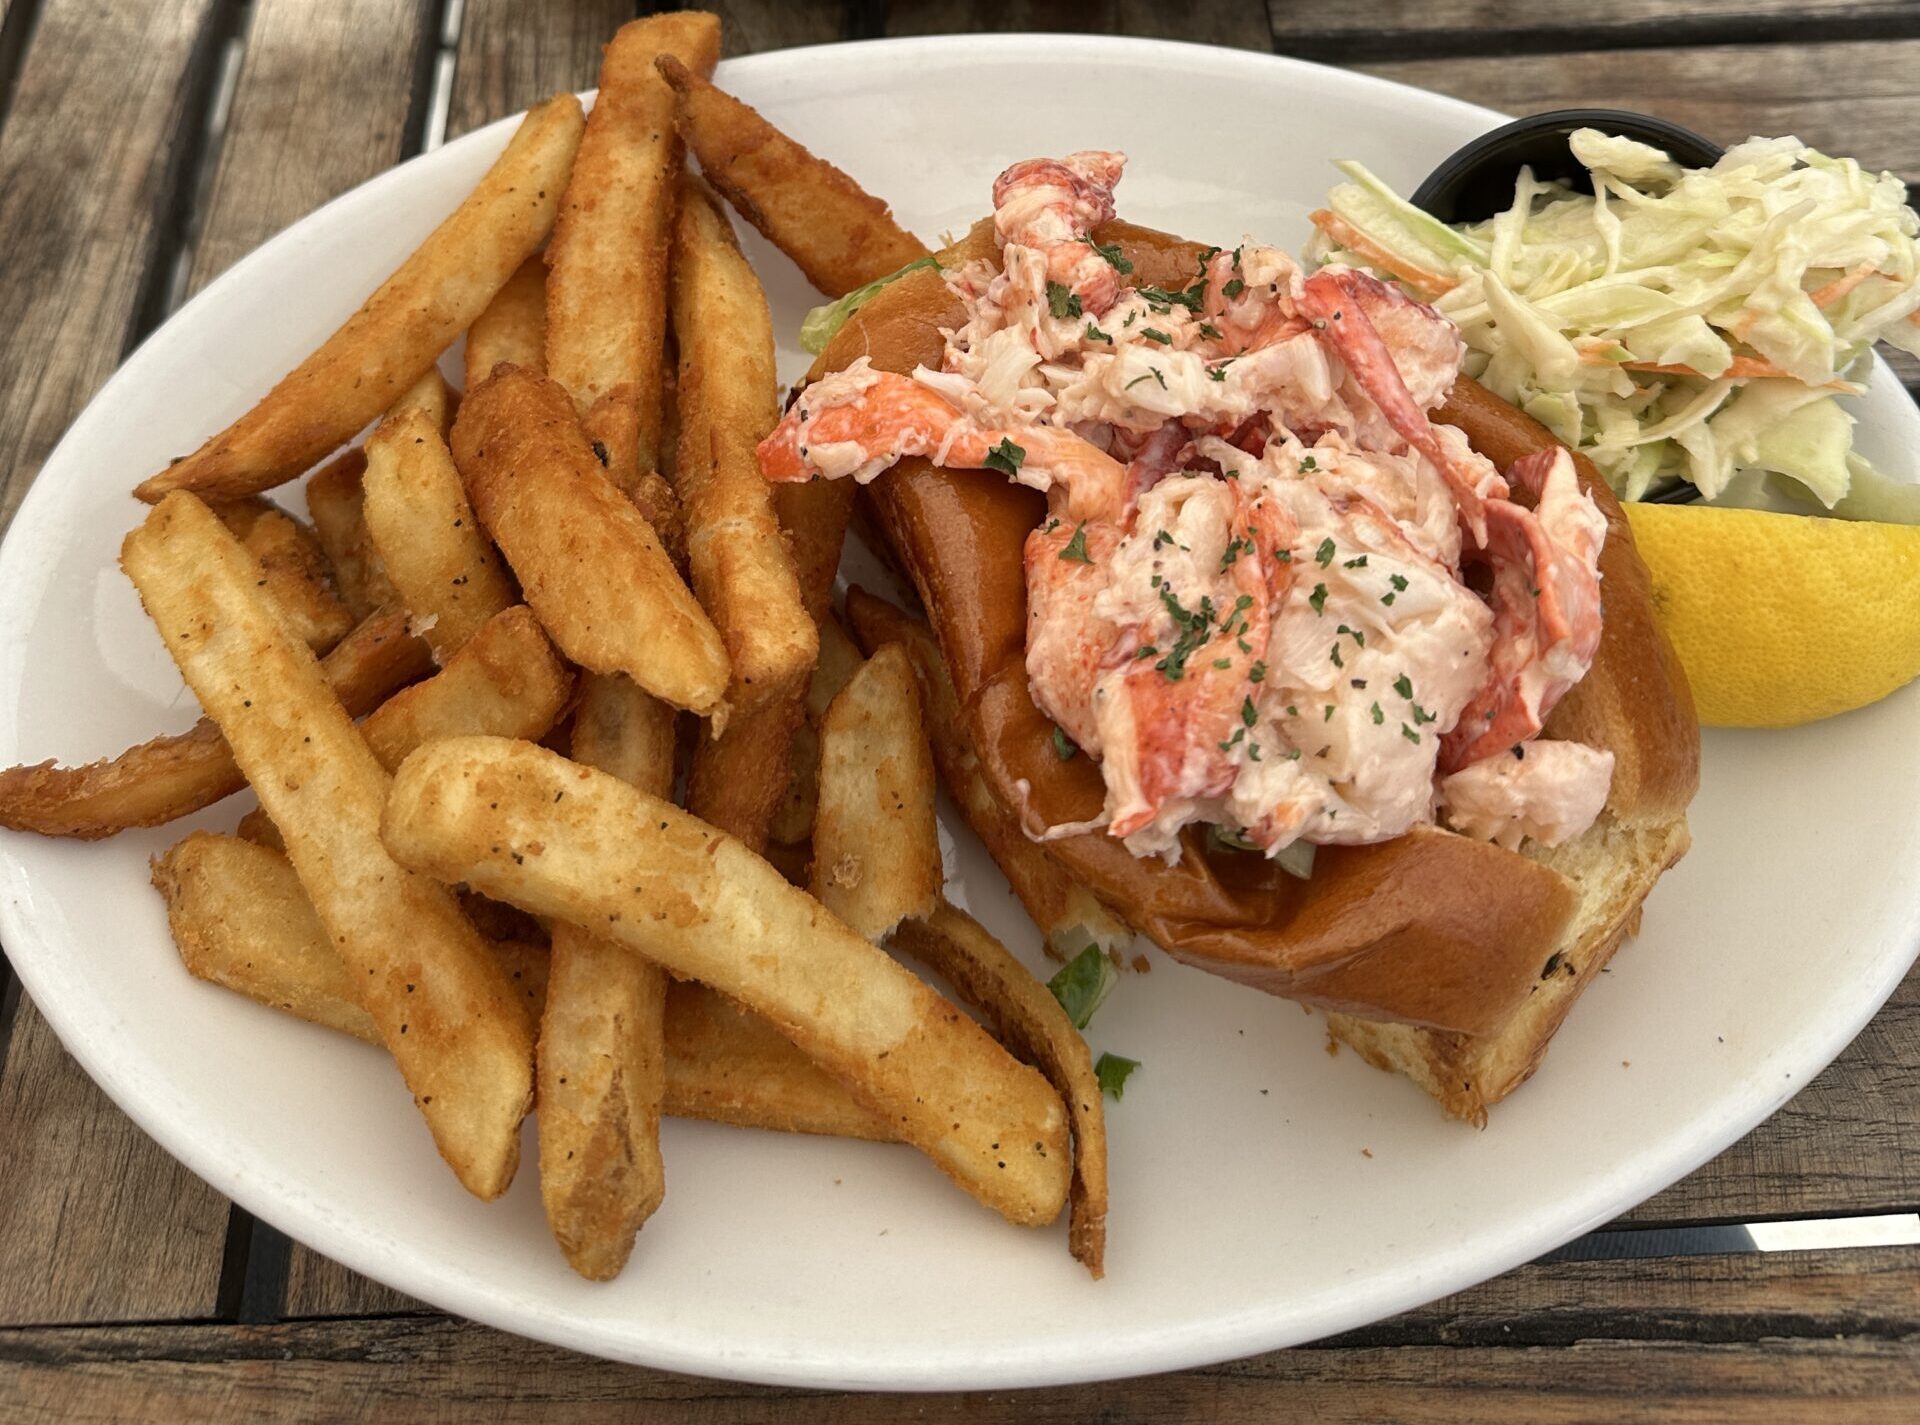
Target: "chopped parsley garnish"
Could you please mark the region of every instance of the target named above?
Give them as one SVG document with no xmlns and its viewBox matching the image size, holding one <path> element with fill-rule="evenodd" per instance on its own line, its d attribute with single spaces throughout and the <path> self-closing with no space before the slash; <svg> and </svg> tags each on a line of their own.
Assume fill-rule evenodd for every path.
<svg viewBox="0 0 1920 1425">
<path fill-rule="evenodd" d="M 1056 319 L 1077 318 L 1082 315 L 1082 305 L 1079 296 L 1063 284 L 1049 280 L 1044 287 L 1051 315 Z"/>
<path fill-rule="evenodd" d="M 1207 373 L 1210 379 L 1217 383 L 1223 383 L 1226 378 L 1226 362 L 1217 366 L 1208 368 Z"/>
<path fill-rule="evenodd" d="M 1134 655 L 1136 659 L 1143 659 L 1155 656 L 1159 650 L 1155 645 L 1149 644 L 1141 647 Z"/>
<path fill-rule="evenodd" d="M 1385 718 L 1380 704 L 1376 701 L 1371 706 L 1370 711 L 1372 720 L 1375 725 L 1383 725 Z M 1056 728 L 1056 737 L 1060 734 Z"/>
<path fill-rule="evenodd" d="M 1240 714 L 1243 725 L 1250 728 L 1255 725 L 1258 715 L 1254 704 L 1250 696 L 1244 699 Z"/>
<path fill-rule="evenodd" d="M 1223 572 L 1236 562 L 1242 550 L 1251 554 L 1256 547 L 1250 535 L 1244 538 L 1234 537 L 1226 547 L 1220 560 L 1220 570 Z"/>
<path fill-rule="evenodd" d="M 1167 389 L 1167 384 L 1163 375 L 1160 369 L 1156 367 L 1150 367 L 1151 374 L 1163 390 Z"/>
<path fill-rule="evenodd" d="M 1238 297 L 1245 289 L 1245 282 L 1240 278 L 1236 277 L 1223 284 L 1222 290 L 1223 295 L 1230 299 Z"/>
<path fill-rule="evenodd" d="M 1331 720 L 1335 710 L 1334 705 L 1330 704 L 1324 705 L 1323 722 L 1327 722 Z"/>
<path fill-rule="evenodd" d="M 1315 558 L 1320 567 L 1325 568 L 1330 565 L 1336 551 L 1335 543 L 1332 538 L 1328 537 L 1321 543 L 1316 552 Z"/>
<path fill-rule="evenodd" d="M 1404 699 L 1411 700 L 1413 696 L 1413 689 L 1409 676 L 1403 673 L 1398 677 L 1393 685 L 1395 691 Z"/>
<path fill-rule="evenodd" d="M 1087 550 L 1086 539 L 1086 526 L 1084 522 L 1077 526 L 1072 536 L 1058 556 L 1061 560 L 1091 565 L 1093 562 Z"/>
<path fill-rule="evenodd" d="M 1113 338 L 1096 326 L 1093 322 L 1088 321 L 1085 331 L 1086 340 L 1102 342 L 1109 344 L 1113 344 Z"/>
<path fill-rule="evenodd" d="M 1258 661 L 1252 665 L 1249 671 L 1249 682 L 1258 684 L 1264 681 L 1267 669 L 1264 661 Z"/>
<path fill-rule="evenodd" d="M 1278 549 L 1275 553 L 1276 560 L 1280 563 L 1284 564 L 1288 564 L 1292 562 L 1293 555 L 1291 549 Z"/>
<path fill-rule="evenodd" d="M 1437 715 L 1429 712 L 1415 702 L 1412 706 L 1414 724 L 1417 727 L 1437 720 Z"/>
<path fill-rule="evenodd" d="M 1133 379 L 1126 383 L 1123 389 L 1131 389 L 1131 387 L 1151 378 L 1151 374 L 1144 374 Z"/>
<path fill-rule="evenodd" d="M 1213 667 L 1218 670 L 1223 670 L 1231 668 L 1232 664 L 1232 660 L 1226 656 L 1213 661 Z"/>
<path fill-rule="evenodd" d="M 1180 292 L 1171 292 L 1155 287 L 1140 287 L 1136 289 L 1138 295 L 1161 312 L 1167 310 L 1173 305 L 1181 305 L 1197 315 L 1204 299 L 1205 279 Z"/>
<path fill-rule="evenodd" d="M 1403 576 L 1397 573 L 1390 575 L 1389 582 L 1396 591 L 1404 591 L 1408 586 L 1408 580 Z"/>
<path fill-rule="evenodd" d="M 1161 586 L 1158 595 L 1179 631 L 1174 647 L 1154 665 L 1170 681 L 1178 681 L 1183 678 L 1187 660 L 1207 643 L 1211 636 L 1215 613 L 1211 600 L 1203 595 L 1197 610 L 1189 610 L 1183 607 L 1171 589 Z"/>
<path fill-rule="evenodd" d="M 1153 548 L 1161 548 L 1174 543 L 1173 538 L 1168 531 L 1161 529 L 1156 534 L 1153 541 Z"/>
<path fill-rule="evenodd" d="M 1123 275 L 1131 274 L 1134 269 L 1132 263 L 1124 257 L 1118 244 L 1098 244 L 1089 237 L 1087 241 L 1089 246 L 1118 272 Z"/>
<path fill-rule="evenodd" d="M 1297 468 L 1302 472 L 1313 472 L 1317 470 L 1317 460 L 1311 455 L 1306 455 L 1300 461 Z"/>
<path fill-rule="evenodd" d="M 1068 736 L 1063 729 L 1056 725 L 1052 731 L 1052 743 L 1056 755 L 1062 762 L 1071 760 L 1078 752 L 1078 746 Z"/>
<path fill-rule="evenodd" d="M 1347 569 L 1365 568 L 1368 564 L 1368 556 L 1363 554 L 1353 559 L 1348 560 L 1344 562 L 1343 567 Z"/>
<path fill-rule="evenodd" d="M 1344 663 L 1338 642 L 1330 646 L 1330 660 L 1336 668 L 1344 668 Z"/>
<path fill-rule="evenodd" d="M 1317 615 L 1324 616 L 1324 608 L 1328 594 L 1327 586 L 1323 583 L 1317 583 L 1309 597 L 1308 602 Z"/>
<path fill-rule="evenodd" d="M 1027 456 L 1024 448 L 1012 442 L 1010 438 L 1003 438 L 1001 442 L 987 453 L 983 461 L 985 468 L 999 471 L 1011 477 L 1016 477 Z"/>
<path fill-rule="evenodd" d="M 1101 1092 L 1117 1100 L 1123 1098 L 1125 1085 L 1132 1073 L 1140 1067 L 1140 1061 L 1104 1052 L 1096 1060 L 1094 1068 Z"/>
<path fill-rule="evenodd" d="M 1384 606 L 1390 606 L 1395 602 L 1397 595 L 1393 592 L 1389 592 L 1381 596 L 1380 601 Z"/>
<path fill-rule="evenodd" d="M 1097 944 L 1090 943 L 1048 981 L 1048 988 L 1066 1012 L 1077 1029 L 1084 1030 L 1117 981 L 1117 973 Z"/>
<path fill-rule="evenodd" d="M 1154 328 L 1148 327 L 1142 329 L 1141 335 L 1147 339 L 1165 345 L 1171 345 L 1173 340 L 1171 336 Z"/>
<path fill-rule="evenodd" d="M 1205 322 L 1200 322 L 1197 329 L 1202 336 L 1216 340 L 1221 339 L 1222 333 L 1210 324 Z"/>
<path fill-rule="evenodd" d="M 1403 736 L 1412 743 L 1419 744 L 1421 740 L 1420 734 L 1403 722 L 1401 730 Z"/>
</svg>

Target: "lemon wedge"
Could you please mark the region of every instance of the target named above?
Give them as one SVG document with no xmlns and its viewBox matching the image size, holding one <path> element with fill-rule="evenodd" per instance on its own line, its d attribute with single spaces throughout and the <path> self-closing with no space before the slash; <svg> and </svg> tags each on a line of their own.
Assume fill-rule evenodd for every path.
<svg viewBox="0 0 1920 1425">
<path fill-rule="evenodd" d="M 1686 670 L 1703 725 L 1786 728 L 1870 705 L 1920 675 L 1920 527 L 1797 516 L 1743 509 L 1637 503 L 1624 506 L 1636 544 L 1651 571 L 1656 615 Z"/>
</svg>

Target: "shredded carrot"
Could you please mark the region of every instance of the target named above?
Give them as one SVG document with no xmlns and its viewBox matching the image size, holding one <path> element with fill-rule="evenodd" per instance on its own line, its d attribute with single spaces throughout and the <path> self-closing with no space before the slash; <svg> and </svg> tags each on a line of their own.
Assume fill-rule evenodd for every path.
<svg viewBox="0 0 1920 1425">
<path fill-rule="evenodd" d="M 1876 272 L 1876 265 L 1870 261 L 1864 261 L 1842 276 L 1809 293 L 1810 299 L 1816 307 L 1823 310 L 1842 299 L 1868 277 Z"/>
<path fill-rule="evenodd" d="M 1799 380 L 1790 373 L 1762 357 L 1735 354 L 1728 368 L 1715 378 L 1708 378 L 1705 373 L 1685 364 L 1663 364 L 1634 361 L 1611 363 L 1632 371 L 1682 375 L 1705 379 L 1780 379 Z M 1856 384 L 1841 380 L 1824 383 L 1823 389 L 1856 393 L 1860 389 Z M 1583 352 L 1583 361 L 1589 364 L 1600 364 L 1605 358 L 1590 358 Z"/>
<path fill-rule="evenodd" d="M 1428 295 L 1440 296 L 1458 284 L 1454 278 L 1425 270 L 1407 262 L 1377 244 L 1369 237 L 1329 210 L 1321 209 L 1310 214 L 1310 221 L 1344 248 L 1364 258 L 1372 265 Z"/>
</svg>

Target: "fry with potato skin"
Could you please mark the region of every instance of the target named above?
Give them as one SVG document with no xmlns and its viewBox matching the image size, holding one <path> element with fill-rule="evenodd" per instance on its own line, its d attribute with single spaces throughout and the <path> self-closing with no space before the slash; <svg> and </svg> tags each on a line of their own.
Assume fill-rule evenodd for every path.
<svg viewBox="0 0 1920 1425">
<path fill-rule="evenodd" d="M 50 763 L 0 770 L 0 827 L 93 841 L 132 828 L 159 825 L 196 812 L 240 790 L 246 782 L 216 724 L 204 717 L 185 733 L 152 739 L 109 759 L 68 769 Z M 393 609 L 367 619 L 336 645 L 319 666 L 350 716 L 363 715 L 399 689 L 433 672 L 427 646 L 407 632 L 405 614 Z"/>
<path fill-rule="evenodd" d="M 832 702 L 864 661 L 859 649 L 837 619 L 830 614 L 819 625 L 820 652 L 806 693 L 803 720 L 792 736 L 789 758 L 791 769 L 787 791 L 769 827 L 769 840 L 773 844 L 794 845 L 810 841 L 818 795 L 819 725 Z"/>
<path fill-rule="evenodd" d="M 624 1267 L 639 1229 L 661 1203 L 666 1188 L 658 1136 L 665 1082 L 664 1016 L 667 991 L 666 972 L 622 946 L 563 921 L 552 927 L 550 974 L 536 1047 L 541 1194 L 550 1228 L 573 1269 L 591 1280 L 611 1280 Z M 572 730 L 572 757 L 660 798 L 672 794 L 675 746 L 673 710 L 623 677 L 596 675 L 588 680 Z"/>
<path fill-rule="evenodd" d="M 544 256 L 536 253 L 522 264 L 468 329 L 464 361 L 464 385 L 469 391 L 489 377 L 500 363 L 514 365 L 538 372 L 545 372 L 546 316 L 546 269 Z"/>
<path fill-rule="evenodd" d="M 935 809 L 935 772 L 920 709 L 916 676 L 905 649 L 889 644 L 865 662 L 833 701 L 819 727 L 818 803 L 813 826 L 812 894 L 849 926 L 876 943 L 904 919 L 932 913 L 944 882 Z"/>
<path fill-rule="evenodd" d="M 264 1005 L 381 1046 L 373 1020 L 353 998 L 352 978 L 330 946 L 291 866 L 280 852 L 214 833 L 196 832 L 154 860 L 153 881 L 167 903 L 170 925 L 184 965 L 192 975 Z M 665 1018 L 664 1110 L 668 1115 L 788 1132 L 895 1141 L 898 1136 L 761 1019 L 740 1010 L 704 986 L 682 981 L 669 985 Z M 490 948 L 536 1018 L 543 1011 L 549 975 L 547 948 L 524 940 L 492 941 Z"/>
<path fill-rule="evenodd" d="M 1061 959 L 1078 951 L 1090 939 L 1105 951 L 1129 944 L 1134 932 L 1084 885 L 1025 834 L 1016 817 L 1000 803 L 986 783 L 961 725 L 957 700 L 939 648 L 928 625 L 856 585 L 847 591 L 847 617 L 861 646 L 872 653 L 888 643 L 898 643 L 908 651 L 918 675 L 935 760 L 943 784 L 1010 883 L 1011 888 L 1045 936 L 1049 954 Z"/>
<path fill-rule="evenodd" d="M 943 899 L 929 916 L 901 923 L 890 943 L 945 978 L 962 1000 L 981 1013 L 999 1041 L 1024 1060 L 1037 1066 L 1065 1099 L 1073 1126 L 1074 1178 L 1070 1196 L 1069 1250 L 1098 1281 L 1104 1274 L 1105 1221 L 1108 1209 L 1107 1145 L 1102 1094 L 1087 1044 L 1055 996 L 976 920 Z"/>
<path fill-rule="evenodd" d="M 465 395 L 454 427 L 452 449 L 474 510 L 518 579 L 526 600 L 566 656 L 593 673 L 624 673 L 644 689 L 672 705 L 708 715 L 719 711 L 728 683 L 728 661 L 720 635 L 678 574 L 650 525 L 606 476 L 579 427 L 571 399 L 559 385 L 532 372 L 507 367 Z"/>
<path fill-rule="evenodd" d="M 332 336 L 276 385 L 262 401 L 195 452 L 141 483 L 134 493 L 150 503 L 179 488 L 219 500 L 251 495 L 292 479 L 374 420 L 428 370 L 543 240 L 552 226 L 585 122 L 577 98 L 559 94 L 530 110 L 504 152 L 468 197 Z"/>
<path fill-rule="evenodd" d="M 1044 1078 L 1010 1058 L 980 1027 L 731 838 L 669 804 L 530 744 L 463 737 L 430 744 L 409 757 L 396 777 L 381 832 L 401 862 L 529 910 L 589 927 L 658 962 L 676 976 L 701 979 L 764 1018 L 973 1195 L 1017 1224 L 1051 1222 L 1064 1204 L 1070 1167 L 1064 1107 Z"/>
<path fill-rule="evenodd" d="M 512 582 L 474 515 L 438 422 L 429 408 L 416 406 L 395 411 L 369 436 L 365 444 L 364 513 L 368 534 L 419 635 L 426 640 L 442 664 L 457 652 L 483 623 L 517 602 Z"/>
<path fill-rule="evenodd" d="M 341 453 L 313 474 L 304 488 L 309 514 L 318 540 L 332 569 L 336 590 L 354 618 L 364 620 L 378 610 L 401 605 L 369 536 L 364 513 L 364 476 L 367 461 L 363 448 L 355 447 Z"/>
<path fill-rule="evenodd" d="M 606 451 L 606 468 L 614 483 L 633 498 L 671 550 L 678 551 L 673 498 L 661 476 L 661 420 L 664 395 L 668 252 L 683 149 L 672 125 L 673 95 L 651 66 L 656 55 L 667 53 L 708 74 L 719 60 L 720 22 L 710 14 L 680 11 L 622 25 L 604 49 L 598 91 L 547 252 L 546 371 L 572 395 L 586 434 Z"/>
<path fill-rule="evenodd" d="M 767 122 L 758 112 L 664 55 L 656 66 L 680 96 L 674 119 L 706 178 L 741 216 L 790 257 L 819 291 L 834 299 L 928 254 L 928 248 L 894 221 L 887 204 Z"/>
<path fill-rule="evenodd" d="M 298 637 L 322 657 L 352 629 L 356 621 L 334 588 L 325 553 L 311 528 L 260 496 L 215 507 L 215 513 L 260 563 L 267 580 L 264 590 L 291 622 Z"/>
<path fill-rule="evenodd" d="M 683 183 L 673 242 L 672 320 L 679 353 L 677 393 L 679 435 L 673 482 L 685 520 L 687 557 L 693 587 L 726 641 L 733 677 L 728 700 L 738 712 L 803 685 L 818 653 L 818 633 L 803 604 L 792 558 L 775 514 L 769 484 L 760 474 L 756 448 L 779 418 L 772 322 L 764 294 L 709 191 L 691 177 Z"/>
<path fill-rule="evenodd" d="M 803 691 L 798 688 L 731 719 L 720 736 L 703 738 L 695 745 L 687 791 L 687 807 L 697 816 L 729 832 L 757 853 L 766 847 L 769 827 L 787 792 L 791 772 L 790 743 L 805 714 Z M 783 485 L 774 490 L 774 503 L 791 552 L 803 601 L 816 624 L 828 615 L 854 494 L 849 481 L 817 481 L 802 485 Z"/>
<path fill-rule="evenodd" d="M 532 1102 L 531 1023 L 509 982 L 446 888 L 396 864 L 379 840 L 378 825 L 390 782 L 308 653 L 257 591 L 258 566 L 197 497 L 174 491 L 124 541 L 121 561 L 187 681 L 221 731 L 282 836 L 299 878 L 424 1115 L 442 1154 L 467 1189 L 488 1200 L 506 1190 L 518 1160 L 518 1126 Z"/>
</svg>

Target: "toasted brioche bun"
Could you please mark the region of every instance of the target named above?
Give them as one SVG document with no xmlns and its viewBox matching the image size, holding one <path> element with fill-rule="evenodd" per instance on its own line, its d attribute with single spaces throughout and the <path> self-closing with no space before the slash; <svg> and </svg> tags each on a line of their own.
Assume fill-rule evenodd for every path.
<svg viewBox="0 0 1920 1425">
<path fill-rule="evenodd" d="M 1048 841 L 1046 850 L 1132 925 L 1178 958 L 1246 983 L 1348 1016 L 1475 1038 L 1496 1035 L 1532 999 L 1542 964 L 1568 940 L 1582 900 L 1575 880 L 1541 860 L 1424 826 L 1381 846 L 1320 848 L 1311 879 L 1299 881 L 1256 854 L 1213 851 L 1197 828 L 1186 833 L 1178 865 L 1136 858 L 1103 832 Z M 995 796 L 1023 813 L 1029 831 L 1094 818 L 1102 808 L 1105 785 L 1090 758 L 1062 762 L 1051 749 L 1051 723 L 1031 700 L 1025 667 L 1024 540 L 1045 515 L 1043 497 L 984 472 L 939 470 L 922 459 L 904 460 L 870 486 L 879 525 L 926 607 L 954 683 L 964 727 Z M 813 379 L 867 355 L 877 369 L 903 373 L 942 361 L 944 329 L 961 325 L 965 315 L 936 272 L 920 271 L 891 284 L 852 317 L 815 364 Z M 1183 288 L 1198 269 L 1200 246 L 1116 221 L 1095 236 L 1120 247 L 1138 284 Z M 1649 700 L 1682 701 L 1667 722 L 1692 720 L 1677 670 L 1664 661 L 1656 638 L 1617 655 L 1642 662 L 1622 687 Z M 942 267 L 998 256 L 989 222 L 939 256 Z M 1649 756 L 1628 781 L 1678 797 L 1678 779 Z M 1644 572 L 1607 597 L 1642 605 L 1630 626 L 1651 628 Z M 1617 731 L 1623 743 L 1638 736 L 1638 725 Z M 1623 522 L 1612 537 L 1626 544 Z"/>
</svg>

